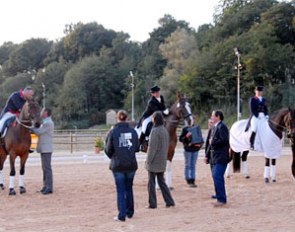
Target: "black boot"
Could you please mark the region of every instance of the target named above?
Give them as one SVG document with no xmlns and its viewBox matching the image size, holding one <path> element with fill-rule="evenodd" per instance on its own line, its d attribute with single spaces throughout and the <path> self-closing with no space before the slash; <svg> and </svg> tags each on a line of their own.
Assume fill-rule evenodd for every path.
<svg viewBox="0 0 295 232">
<path fill-rule="evenodd" d="M 253 131 L 250 137 L 250 149 L 253 150 L 254 150 L 254 144 L 256 133 L 254 132 Z"/>
<path fill-rule="evenodd" d="M 187 184 L 190 185 L 191 185 L 191 179 L 186 179 Z"/>
<path fill-rule="evenodd" d="M 145 136 L 142 132 L 139 138 L 139 144 L 142 145 L 144 141 L 145 137 Z"/>
<path fill-rule="evenodd" d="M 198 186 L 195 184 L 195 179 L 191 179 L 191 183 L 190 187 L 195 188 Z"/>
</svg>

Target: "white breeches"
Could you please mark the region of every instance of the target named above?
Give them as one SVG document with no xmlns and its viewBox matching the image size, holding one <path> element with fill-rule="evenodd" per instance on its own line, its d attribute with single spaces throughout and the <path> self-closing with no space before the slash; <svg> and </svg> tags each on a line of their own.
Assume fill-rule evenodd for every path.
<svg viewBox="0 0 295 232">
<path fill-rule="evenodd" d="M 151 123 L 152 120 L 152 115 L 143 120 L 142 125 L 142 133 L 144 133 L 145 134 L 147 127 L 150 121 Z"/>
<path fill-rule="evenodd" d="M 3 132 L 1 131 L 5 128 L 3 128 L 5 121 L 14 116 L 16 115 L 10 112 L 6 112 L 3 116 L 0 121 L 0 132 Z"/>
<path fill-rule="evenodd" d="M 251 119 L 251 128 L 252 132 L 257 132 L 257 127 L 260 122 L 260 120 L 265 120 L 266 118 L 266 117 L 264 113 L 259 113 L 258 117 L 256 117 L 253 115 Z"/>
</svg>

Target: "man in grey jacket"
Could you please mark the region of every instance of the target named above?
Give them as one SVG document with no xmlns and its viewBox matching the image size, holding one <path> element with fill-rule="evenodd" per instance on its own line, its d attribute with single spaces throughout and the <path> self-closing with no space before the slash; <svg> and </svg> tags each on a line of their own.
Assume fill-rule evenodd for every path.
<svg viewBox="0 0 295 232">
<path fill-rule="evenodd" d="M 33 128 L 32 131 L 38 136 L 37 151 L 37 152 L 41 154 L 41 159 L 43 175 L 43 187 L 40 192 L 45 195 L 50 194 L 53 192 L 53 181 L 51 164 L 51 160 L 53 149 L 53 138 L 54 124 L 51 118 L 51 110 L 47 108 L 44 108 L 41 113 L 41 117 L 43 118 L 43 122 L 40 128 Z"/>
<path fill-rule="evenodd" d="M 149 139 L 149 145 L 147 153 L 146 166 L 148 173 L 148 179 L 149 177 L 148 183 L 149 203 L 148 208 L 157 208 L 157 203 L 155 183 L 155 179 L 157 176 L 158 183 L 162 193 L 164 200 L 166 204 L 166 207 L 170 207 L 175 206 L 175 204 L 169 189 L 166 184 L 164 178 L 164 173 L 166 169 L 167 157 L 168 150 L 169 144 L 169 135 L 164 125 L 164 120 L 161 112 L 158 111 L 152 114 L 153 127 Z"/>
</svg>

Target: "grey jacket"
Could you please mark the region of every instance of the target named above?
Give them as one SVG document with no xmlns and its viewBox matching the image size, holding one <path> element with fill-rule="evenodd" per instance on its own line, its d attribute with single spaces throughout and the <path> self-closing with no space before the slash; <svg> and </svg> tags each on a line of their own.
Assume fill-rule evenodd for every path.
<svg viewBox="0 0 295 232">
<path fill-rule="evenodd" d="M 37 149 L 36 149 L 38 153 L 52 153 L 53 151 L 53 138 L 54 124 L 51 118 L 52 117 L 48 117 L 44 119 L 42 124 L 40 128 L 33 128 L 32 130 L 38 137 Z"/>
<path fill-rule="evenodd" d="M 161 126 L 157 127 L 153 127 L 149 139 L 149 144 L 147 154 L 146 164 L 146 168 L 148 171 L 158 173 L 165 172 L 166 168 L 167 157 L 169 144 L 169 135 L 165 127 L 164 126 Z"/>
</svg>

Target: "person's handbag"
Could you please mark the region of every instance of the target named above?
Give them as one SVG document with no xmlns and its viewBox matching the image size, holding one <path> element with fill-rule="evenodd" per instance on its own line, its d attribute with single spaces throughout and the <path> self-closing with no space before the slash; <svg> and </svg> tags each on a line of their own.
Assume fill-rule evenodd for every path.
<svg viewBox="0 0 295 232">
<path fill-rule="evenodd" d="M 188 131 L 192 133 L 190 144 L 199 146 L 201 148 L 204 142 L 201 129 L 199 126 L 195 126 L 197 127 L 188 128 Z"/>
</svg>

